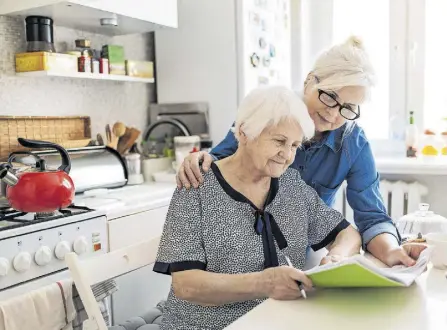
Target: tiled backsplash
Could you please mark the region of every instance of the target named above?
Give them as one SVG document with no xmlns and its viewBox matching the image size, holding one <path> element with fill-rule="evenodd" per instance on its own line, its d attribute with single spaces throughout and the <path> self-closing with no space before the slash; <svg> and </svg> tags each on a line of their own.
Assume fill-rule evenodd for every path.
<svg viewBox="0 0 447 330">
<path fill-rule="evenodd" d="M 155 86 L 151 84 L 59 78 L 27 78 L 15 76 L 15 53 L 26 51 L 26 40 L 24 22 L 20 19 L 0 15 L 0 115 L 46 115 L 53 116 L 76 115 L 89 115 L 92 120 L 92 133 L 94 137 L 99 132 L 104 133 L 104 128 L 107 123 L 111 124 L 119 120 L 127 124 L 143 130 L 147 122 L 147 111 L 149 104 L 155 100 Z M 114 37 L 115 38 L 55 26 L 54 31 L 57 52 L 75 48 L 74 40 L 80 38 L 87 38 L 91 40 L 93 48 L 98 49 L 104 44 L 111 43 L 123 45 L 125 49 L 126 58 L 137 60 L 154 60 L 153 34 L 148 34 Z"/>
</svg>

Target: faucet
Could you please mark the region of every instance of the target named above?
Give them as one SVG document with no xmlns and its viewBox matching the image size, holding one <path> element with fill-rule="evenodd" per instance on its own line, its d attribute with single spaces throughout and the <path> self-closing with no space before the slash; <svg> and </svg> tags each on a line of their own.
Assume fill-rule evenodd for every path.
<svg viewBox="0 0 447 330">
<path fill-rule="evenodd" d="M 147 143 L 151 133 L 156 127 L 165 124 L 171 125 L 178 128 L 184 136 L 191 136 L 191 134 L 187 127 L 180 121 L 174 118 L 167 118 L 158 121 L 148 126 L 148 127 L 145 131 L 142 137 L 142 144 L 143 144 Z"/>
</svg>

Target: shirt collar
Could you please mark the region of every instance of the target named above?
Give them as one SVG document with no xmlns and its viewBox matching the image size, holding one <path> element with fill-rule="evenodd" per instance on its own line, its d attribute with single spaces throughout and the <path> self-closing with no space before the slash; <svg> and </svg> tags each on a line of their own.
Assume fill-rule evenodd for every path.
<svg viewBox="0 0 447 330">
<path fill-rule="evenodd" d="M 350 129 L 348 123 L 346 123 L 341 127 L 333 131 L 328 132 L 325 136 L 322 142 L 322 143 L 328 147 L 334 152 L 338 152 L 341 148 L 342 147 L 343 141 L 347 134 L 346 133 L 351 130 Z"/>
</svg>

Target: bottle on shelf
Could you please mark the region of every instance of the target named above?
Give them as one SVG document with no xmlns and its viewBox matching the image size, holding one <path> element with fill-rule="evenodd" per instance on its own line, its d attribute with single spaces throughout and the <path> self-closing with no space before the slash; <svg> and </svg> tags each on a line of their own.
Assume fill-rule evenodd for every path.
<svg viewBox="0 0 447 330">
<path fill-rule="evenodd" d="M 417 152 L 418 134 L 419 134 L 417 125 L 415 124 L 414 117 L 414 111 L 410 111 L 409 123 L 408 124 L 406 128 L 405 143 L 406 141 L 406 156 L 409 157 L 416 157 Z"/>
</svg>

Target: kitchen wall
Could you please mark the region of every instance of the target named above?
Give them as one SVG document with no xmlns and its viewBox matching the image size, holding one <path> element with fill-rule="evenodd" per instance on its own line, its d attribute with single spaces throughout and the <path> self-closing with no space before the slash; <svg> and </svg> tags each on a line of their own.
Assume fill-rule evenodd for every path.
<svg viewBox="0 0 447 330">
<path fill-rule="evenodd" d="M 155 100 L 155 86 L 150 84 L 58 78 L 24 78 L 15 76 L 15 53 L 27 50 L 24 23 L 21 19 L 4 16 L 0 16 L 0 115 L 43 115 L 54 116 L 77 115 L 89 115 L 92 120 L 92 133 L 94 137 L 99 132 L 103 133 L 105 125 L 120 120 L 141 130 L 145 128 L 147 121 L 147 109 L 149 104 Z M 123 45 L 125 49 L 126 58 L 137 60 L 154 60 L 154 39 L 152 34 L 146 34 L 115 37 L 113 38 L 56 26 L 54 32 L 57 52 L 62 52 L 75 47 L 74 40 L 80 38 L 87 38 L 91 40 L 93 48 L 100 48 L 104 44 L 113 43 Z"/>
</svg>

